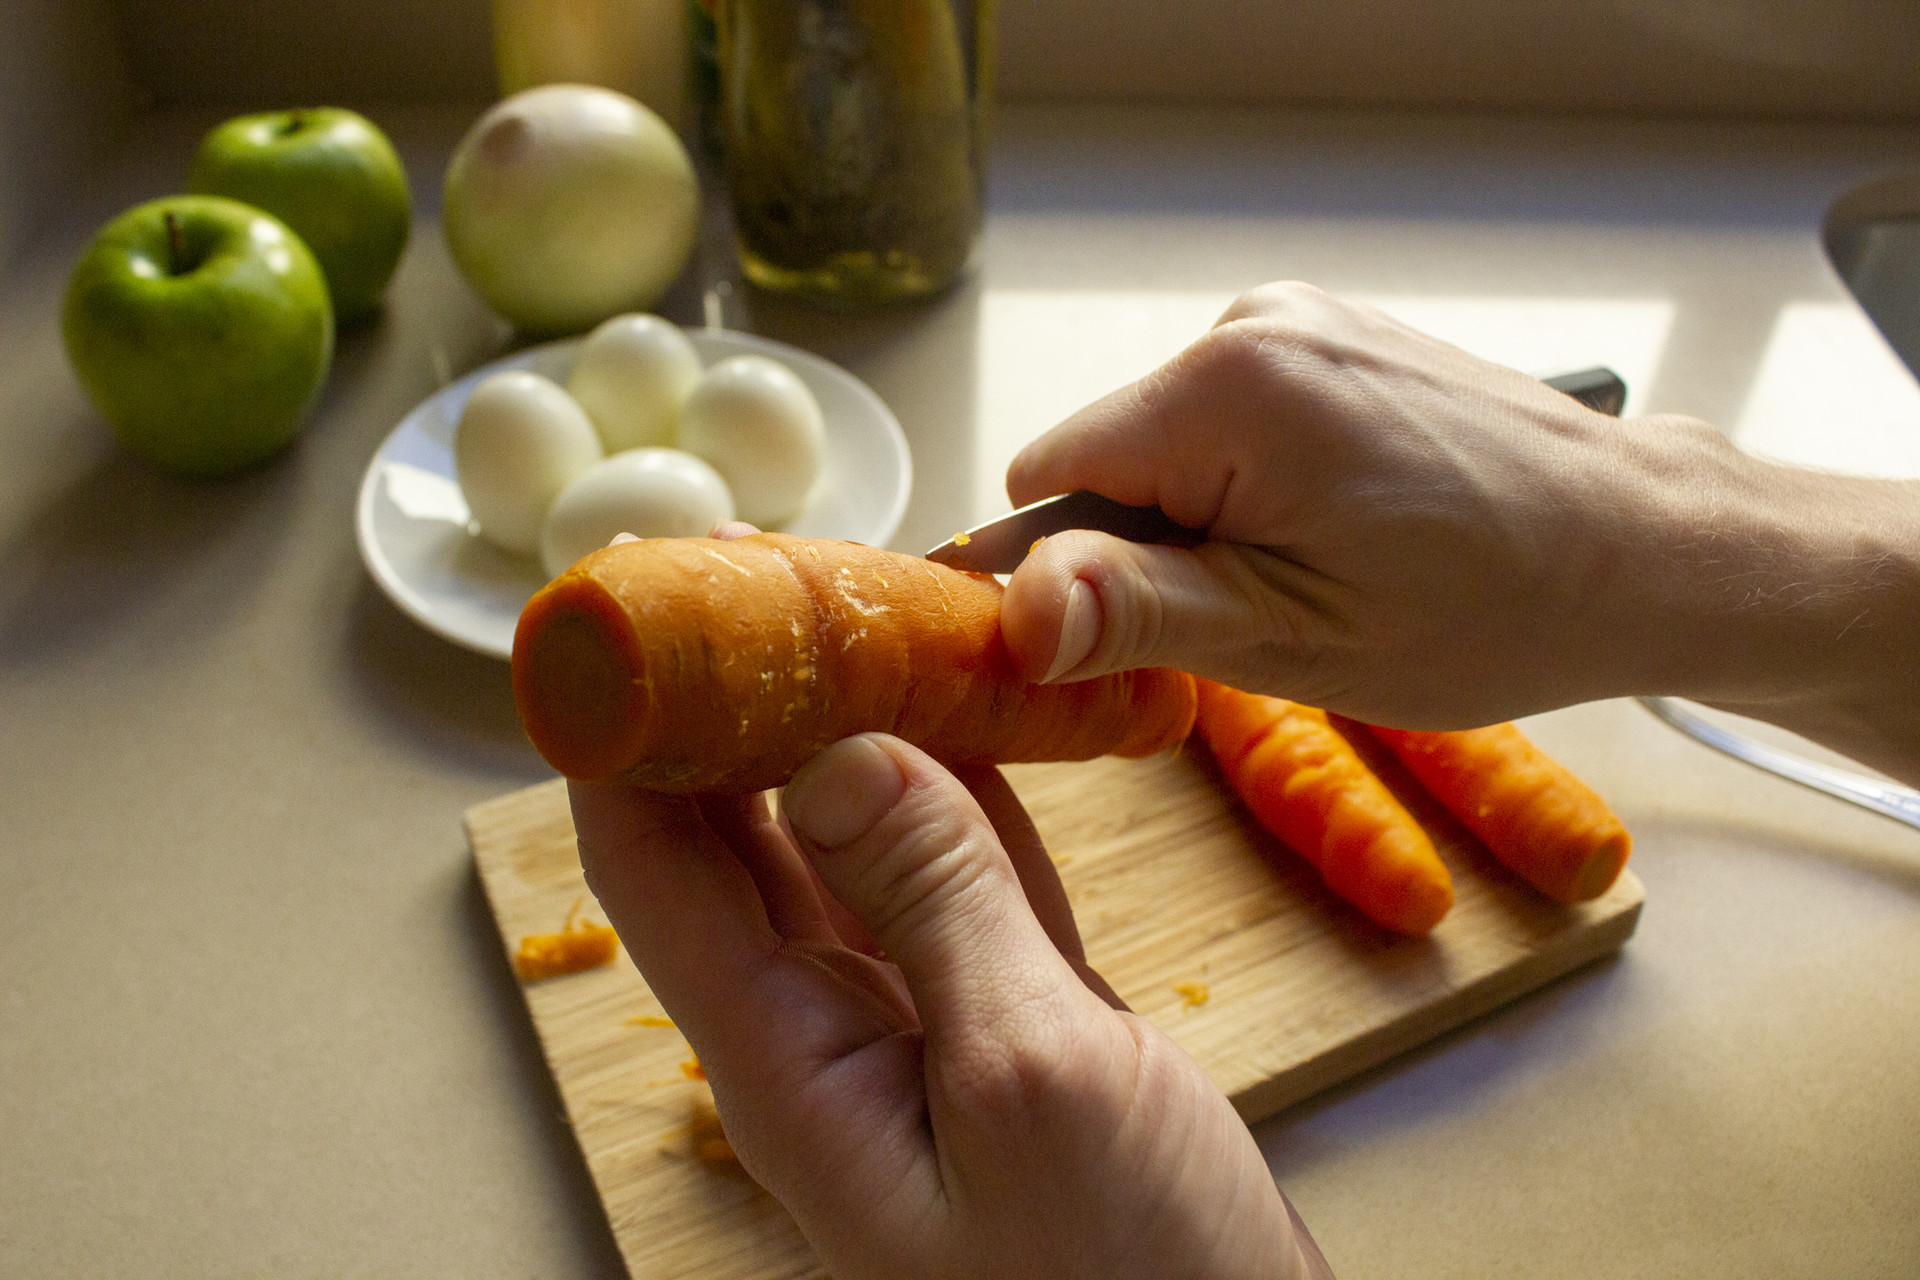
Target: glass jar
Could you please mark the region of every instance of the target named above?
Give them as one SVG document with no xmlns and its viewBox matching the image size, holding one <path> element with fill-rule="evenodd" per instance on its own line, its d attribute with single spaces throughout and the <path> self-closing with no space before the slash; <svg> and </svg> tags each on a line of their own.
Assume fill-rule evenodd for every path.
<svg viewBox="0 0 1920 1280">
<path fill-rule="evenodd" d="M 723 140 L 738 254 L 744 274 L 756 286 L 834 306 L 853 307 L 929 296 L 945 288 L 964 271 L 983 218 L 985 149 L 990 104 L 996 0 L 720 0 L 716 9 Z"/>
</svg>

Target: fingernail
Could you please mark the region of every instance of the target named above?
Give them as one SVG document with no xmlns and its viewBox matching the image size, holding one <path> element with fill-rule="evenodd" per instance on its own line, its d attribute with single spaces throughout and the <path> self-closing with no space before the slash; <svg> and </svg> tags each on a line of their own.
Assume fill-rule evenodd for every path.
<svg viewBox="0 0 1920 1280">
<path fill-rule="evenodd" d="M 782 809 L 797 834 L 822 848 L 837 848 L 854 842 L 873 828 L 901 799 L 907 782 L 893 756 L 866 737 L 853 737 L 830 746 L 809 761 L 788 784 L 781 797 Z"/>
<path fill-rule="evenodd" d="M 1052 682 L 1074 669 L 1090 655 L 1098 641 L 1102 622 L 1100 605 L 1096 594 L 1086 581 L 1076 578 L 1070 587 L 1065 607 L 1056 655 L 1042 683 Z"/>
<path fill-rule="evenodd" d="M 608 544 L 609 546 L 620 545 L 630 542 L 636 542 L 641 540 L 637 536 L 627 532 L 621 532 L 614 535 Z"/>
</svg>

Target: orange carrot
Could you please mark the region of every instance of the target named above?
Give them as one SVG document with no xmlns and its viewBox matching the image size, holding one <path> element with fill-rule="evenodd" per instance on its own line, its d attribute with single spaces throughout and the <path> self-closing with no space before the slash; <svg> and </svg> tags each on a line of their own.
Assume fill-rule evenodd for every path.
<svg viewBox="0 0 1920 1280">
<path fill-rule="evenodd" d="M 1597 898 L 1611 886 L 1628 859 L 1632 840 L 1621 822 L 1593 790 L 1534 745 L 1511 722 L 1468 731 L 1412 731 L 1370 727 L 1370 731 L 1400 759 L 1428 791 L 1480 838 L 1500 861 L 1544 893 L 1566 904 Z"/>
<path fill-rule="evenodd" d="M 1454 901 L 1451 879 L 1428 836 L 1317 708 L 1198 681 L 1198 725 L 1229 781 L 1260 823 L 1308 860 L 1332 889 L 1376 922 L 1405 934 L 1424 935 L 1438 923 Z"/>
<path fill-rule="evenodd" d="M 740 539 L 658 538 L 607 547 L 581 560 L 534 596 L 521 615 L 512 654 L 513 687 L 522 722 L 535 747 L 559 771 L 577 779 L 621 781 L 664 792 L 751 791 L 782 785 L 811 755 L 840 738 L 873 729 L 896 734 L 949 765 L 1148 755 L 1182 740 L 1191 727 L 1195 703 L 1192 676 L 1167 670 L 1142 670 L 1063 685 L 1032 685 L 1015 668 L 998 628 L 1001 588 L 993 579 L 853 543 L 756 533 Z"/>
</svg>

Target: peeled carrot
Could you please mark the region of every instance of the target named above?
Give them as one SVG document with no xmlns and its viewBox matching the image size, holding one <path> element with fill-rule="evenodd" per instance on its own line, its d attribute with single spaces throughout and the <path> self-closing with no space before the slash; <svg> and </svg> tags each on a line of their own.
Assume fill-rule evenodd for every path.
<svg viewBox="0 0 1920 1280">
<path fill-rule="evenodd" d="M 535 595 L 521 614 L 511 658 L 515 698 L 526 732 L 539 752 L 564 775 L 585 780 L 616 780 L 666 792 L 751 791 L 781 785 L 811 756 L 840 737 L 875 730 L 896 734 L 949 765 L 1148 755 L 1182 740 L 1193 724 L 1193 677 L 1168 670 L 1143 670 L 1063 685 L 1034 685 L 1019 675 L 1000 635 L 1000 586 L 991 578 L 852 543 L 757 533 L 740 539 L 660 538 L 607 547 L 581 560 Z"/>
<path fill-rule="evenodd" d="M 1611 886 L 1628 860 L 1632 841 L 1623 824 L 1591 788 L 1535 746 L 1511 722 L 1467 731 L 1412 731 L 1370 727 L 1370 731 L 1400 759 L 1428 791 L 1480 838 L 1500 861 L 1544 893 L 1566 904 L 1597 898 Z"/>
<path fill-rule="evenodd" d="M 1426 833 L 1330 723 L 1323 711 L 1283 699 L 1254 695 L 1201 679 L 1198 683 L 1198 725 L 1228 780 L 1261 824 L 1310 861 L 1331 889 L 1381 925 L 1413 936 L 1429 933 L 1450 908 L 1454 897 L 1450 875 Z"/>
</svg>

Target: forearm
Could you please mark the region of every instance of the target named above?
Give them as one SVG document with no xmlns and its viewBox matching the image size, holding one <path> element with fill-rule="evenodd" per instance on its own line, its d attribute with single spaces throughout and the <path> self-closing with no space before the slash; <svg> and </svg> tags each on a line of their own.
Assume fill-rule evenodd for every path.
<svg viewBox="0 0 1920 1280">
<path fill-rule="evenodd" d="M 1618 622 L 1611 664 L 1621 675 L 1620 692 L 1672 693 L 1780 725 L 1890 774 L 1920 783 L 1920 483 L 1841 477 L 1767 463 L 1702 438 L 1652 464 L 1623 467 L 1633 499 L 1621 505 L 1636 523 L 1637 552 L 1626 554 L 1640 582 L 1612 594 L 1628 604 L 1624 621 Z"/>
</svg>

